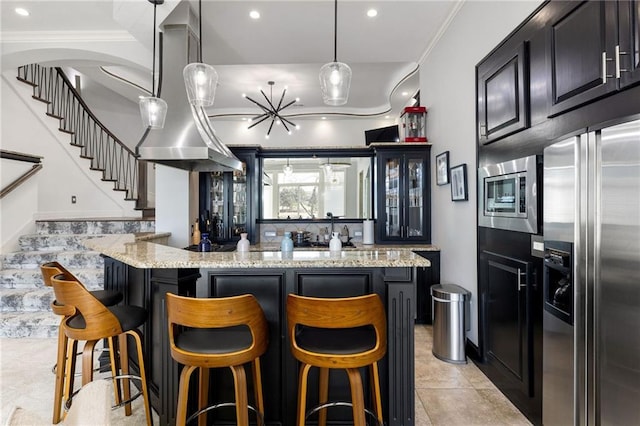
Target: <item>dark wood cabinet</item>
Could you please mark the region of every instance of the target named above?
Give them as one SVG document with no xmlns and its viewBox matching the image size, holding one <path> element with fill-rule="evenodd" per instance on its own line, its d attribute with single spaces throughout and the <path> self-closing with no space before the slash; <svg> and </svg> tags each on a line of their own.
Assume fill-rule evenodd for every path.
<svg viewBox="0 0 640 426">
<path fill-rule="evenodd" d="M 402 243 L 414 242 L 431 243 L 430 216 L 430 145 L 422 145 L 418 147 L 396 147 L 382 146 L 376 147 L 377 174 L 376 179 L 377 213 L 376 232 L 377 236 L 376 243 Z"/>
<path fill-rule="evenodd" d="M 199 206 L 200 232 L 209 232 L 209 238 L 214 242 L 222 243 L 240 240 L 240 233 L 247 233 L 249 240 L 253 243 L 257 242 L 256 225 L 258 206 L 258 189 L 260 185 L 259 177 L 257 173 L 257 148 L 251 147 L 249 148 L 232 148 L 233 152 L 243 164 L 243 170 L 230 172 L 201 172 L 199 178 Z"/>
<path fill-rule="evenodd" d="M 617 68 L 620 74 L 620 87 L 623 88 L 640 82 L 640 1 L 636 0 L 618 1 L 619 34 L 618 49 L 616 52 Z"/>
<path fill-rule="evenodd" d="M 502 380 L 508 383 L 506 387 L 518 389 L 524 395 L 531 396 L 533 379 L 532 360 L 533 356 L 532 315 L 533 268 L 530 262 L 491 252 L 483 251 L 480 256 L 481 289 L 484 317 L 484 356 L 487 362 L 502 373 Z"/>
<path fill-rule="evenodd" d="M 421 267 L 417 268 L 416 297 L 416 323 L 421 324 L 432 324 L 432 299 L 430 290 L 433 285 L 440 284 L 440 251 L 417 251 L 416 254 L 428 259 L 431 263 L 431 267 Z"/>
<path fill-rule="evenodd" d="M 152 405 L 158 414 L 161 426 L 175 424 L 180 367 L 172 358 L 169 349 L 165 299 L 168 292 L 196 298 L 196 286 L 203 297 L 221 297 L 247 293 L 255 295 L 264 311 L 269 327 L 269 345 L 266 353 L 261 357 L 265 406 L 265 424 L 271 426 L 295 424 L 298 368 L 297 362 L 290 353 L 286 332 L 286 297 L 290 292 L 324 297 L 349 296 L 377 293 L 386 305 L 388 334 L 387 354 L 379 363 L 380 384 L 382 389 L 385 424 L 398 425 L 414 424 L 414 353 L 413 330 L 415 307 L 414 292 L 416 277 L 414 268 L 268 268 L 234 269 L 144 269 L 132 267 L 105 256 L 105 288 L 123 290 L 126 304 L 135 304 L 147 308 L 149 317 L 143 328 L 143 348 Z M 210 395 L 213 400 L 234 400 L 230 370 L 220 369 L 212 372 Z M 350 396 L 349 384 L 344 375 L 337 374 L 330 384 L 330 397 L 348 400 Z M 234 424 L 233 411 L 215 410 L 209 414 L 209 424 L 223 425 Z M 339 408 L 328 413 L 333 424 L 350 424 L 351 410 Z M 311 375 L 310 382 L 317 382 L 317 375 Z M 189 397 L 192 403 L 197 405 L 197 398 Z M 366 372 L 362 378 L 367 383 L 369 376 Z M 131 369 L 136 373 L 137 369 L 134 364 Z M 195 384 L 189 391 L 195 392 Z M 193 404 L 189 410 L 195 411 Z M 315 383 L 311 388 L 318 389 Z"/>
<path fill-rule="evenodd" d="M 548 24 L 547 35 L 547 52 L 550 75 L 550 98 L 549 117 L 554 116 L 625 88 L 640 81 L 640 64 L 638 20 L 640 16 L 640 4 L 635 0 L 630 1 L 605 1 L 563 2 L 557 17 Z"/>
<path fill-rule="evenodd" d="M 527 128 L 530 122 L 530 117 L 528 93 L 528 57 L 527 44 L 523 42 L 514 48 L 497 51 L 482 62 L 477 69 L 478 74 L 477 93 L 478 103 L 477 107 L 478 115 L 478 140 L 484 145 Z"/>
</svg>

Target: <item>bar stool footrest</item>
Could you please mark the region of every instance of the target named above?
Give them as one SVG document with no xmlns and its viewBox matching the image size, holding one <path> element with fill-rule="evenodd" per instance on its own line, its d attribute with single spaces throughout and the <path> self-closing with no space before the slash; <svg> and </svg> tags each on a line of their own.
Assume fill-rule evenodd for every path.
<svg viewBox="0 0 640 426">
<path fill-rule="evenodd" d="M 187 418 L 186 423 L 187 424 L 191 423 L 190 422 L 206 412 L 214 409 L 228 407 L 235 407 L 237 403 L 231 402 L 224 402 L 208 406 L 196 412 Z M 263 415 L 259 412 L 252 406 L 248 404 L 248 409 L 255 413 L 259 421 L 258 425 L 265 425 Z"/>
<path fill-rule="evenodd" d="M 120 375 L 118 376 L 111 376 L 102 378 L 102 380 L 120 380 L 125 379 L 142 381 L 141 376 L 131 375 Z M 122 401 L 118 404 L 112 406 L 111 409 L 114 410 L 122 407 L 134 401 L 139 397 L 143 395 L 142 391 L 138 392 L 125 401 Z M 69 398 L 64 404 L 64 411 L 68 412 L 72 404 L 73 397 L 79 392 L 82 388 L 76 390 L 71 394 Z"/>
<path fill-rule="evenodd" d="M 307 412 L 305 416 L 305 421 L 312 415 L 318 412 L 323 409 L 326 409 L 332 407 L 340 406 L 353 407 L 353 405 L 351 402 L 339 401 L 334 401 L 332 402 L 327 402 L 323 404 L 318 405 Z M 375 413 L 366 408 L 364 410 L 366 414 L 372 417 L 375 421 L 378 426 L 384 426 L 384 423 L 379 421 L 375 414 Z"/>
</svg>

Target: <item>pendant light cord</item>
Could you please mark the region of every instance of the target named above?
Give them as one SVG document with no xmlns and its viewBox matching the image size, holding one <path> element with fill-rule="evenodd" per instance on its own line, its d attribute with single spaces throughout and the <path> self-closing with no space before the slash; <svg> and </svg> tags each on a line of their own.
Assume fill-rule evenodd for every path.
<svg viewBox="0 0 640 426">
<path fill-rule="evenodd" d="M 334 3 L 334 62 L 337 62 L 337 0 L 335 0 Z"/>
<path fill-rule="evenodd" d="M 154 8 L 153 31 L 153 53 L 152 76 L 152 93 L 153 97 L 156 97 L 155 84 L 156 57 L 156 11 L 157 5 L 158 4 L 154 3 Z"/>
<path fill-rule="evenodd" d="M 204 64 L 202 53 L 202 47 L 203 43 L 202 36 L 202 0 L 199 0 L 199 61 Z"/>
</svg>

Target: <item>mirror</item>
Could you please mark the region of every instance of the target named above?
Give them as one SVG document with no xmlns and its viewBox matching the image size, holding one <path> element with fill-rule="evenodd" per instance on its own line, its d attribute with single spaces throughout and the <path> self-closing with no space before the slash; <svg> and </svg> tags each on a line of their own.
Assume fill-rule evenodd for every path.
<svg viewBox="0 0 640 426">
<path fill-rule="evenodd" d="M 262 204 L 261 219 L 278 219 L 285 220 L 308 219 L 325 219 L 327 212 L 331 212 L 334 216 L 349 219 L 366 219 L 372 217 L 372 180 L 371 157 L 326 157 L 315 156 L 302 158 L 263 158 L 262 193 Z"/>
</svg>

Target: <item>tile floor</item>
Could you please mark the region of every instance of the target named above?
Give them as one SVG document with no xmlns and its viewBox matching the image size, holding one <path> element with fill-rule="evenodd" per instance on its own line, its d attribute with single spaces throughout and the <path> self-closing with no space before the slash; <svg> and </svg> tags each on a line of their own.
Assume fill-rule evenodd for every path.
<svg viewBox="0 0 640 426">
<path fill-rule="evenodd" d="M 470 360 L 467 364 L 452 364 L 441 361 L 432 355 L 432 326 L 415 325 L 415 354 L 416 426 L 439 425 L 445 426 L 464 425 L 531 425 L 528 420 L 493 384 Z"/>
<path fill-rule="evenodd" d="M 416 388 L 416 426 L 439 425 L 445 426 L 498 425 L 530 425 L 528 421 L 484 375 L 472 362 L 464 365 L 455 365 L 438 360 L 431 353 L 432 334 L 431 327 L 418 325 L 415 330 Z M 52 406 L 51 394 L 54 386 L 54 377 L 51 370 L 56 350 L 56 339 L 0 339 L 0 424 L 4 424 L 12 406 L 17 405 L 29 410 L 43 419 L 42 425 L 49 425 Z M 134 415 L 127 418 L 119 414 L 122 410 L 116 410 L 113 423 L 119 425 L 136 425 L 144 423 L 144 411 L 139 398 L 134 404 Z"/>
</svg>

